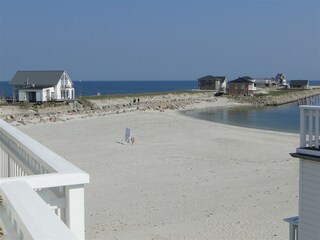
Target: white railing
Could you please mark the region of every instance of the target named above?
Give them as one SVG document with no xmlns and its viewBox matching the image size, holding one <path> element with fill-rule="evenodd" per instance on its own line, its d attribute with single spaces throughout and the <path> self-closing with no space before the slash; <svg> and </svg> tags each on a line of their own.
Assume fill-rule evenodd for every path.
<svg viewBox="0 0 320 240">
<path fill-rule="evenodd" d="M 69 240 L 76 239 L 75 235 L 69 230 L 67 226 L 60 221 L 60 220 L 41 198 L 37 194 L 25 181 L 14 181 L 1 184 L 0 193 L 3 200 L 3 206 L 1 209 L 2 221 L 5 231 L 3 236 L 7 239 L 71 239 Z"/>
<path fill-rule="evenodd" d="M 320 95 L 318 94 L 313 96 L 307 97 L 303 99 L 298 100 L 298 104 L 301 105 L 318 105 L 319 107 L 320 103 Z"/>
<path fill-rule="evenodd" d="M 4 208 L 3 212 L 7 213 L 7 216 L 0 215 L 3 224 L 9 229 L 10 223 L 20 239 L 27 239 L 34 227 L 26 222 L 34 222 L 34 217 L 30 219 L 33 209 L 38 207 L 35 203 L 35 197 L 53 213 L 58 222 L 54 220 L 46 221 L 53 217 L 42 212 L 38 219 L 47 219 L 44 221 L 40 221 L 37 227 L 38 231 L 45 230 L 46 234 L 36 239 L 52 238 L 52 233 L 46 230 L 48 227 L 54 229 L 60 229 L 64 234 L 63 226 L 68 226 L 71 236 L 73 235 L 78 239 L 84 239 L 84 184 L 89 183 L 89 175 L 70 163 L 60 156 L 53 152 L 22 132 L 0 119 L 0 195 L 3 195 L 3 204 L 0 208 Z M 20 197 L 18 192 L 14 195 L 8 193 L 11 184 L 18 185 L 25 191 L 30 190 L 26 197 L 23 193 Z M 23 208 L 17 205 L 15 197 L 23 198 L 25 201 L 30 203 L 29 207 Z M 14 234 L 9 235 L 14 237 Z"/>
<path fill-rule="evenodd" d="M 297 150 L 297 153 L 311 155 L 316 156 L 320 156 L 320 136 L 319 132 L 320 118 L 320 106 L 301 105 L 303 106 L 298 107 L 300 108 L 300 146 Z"/>
</svg>

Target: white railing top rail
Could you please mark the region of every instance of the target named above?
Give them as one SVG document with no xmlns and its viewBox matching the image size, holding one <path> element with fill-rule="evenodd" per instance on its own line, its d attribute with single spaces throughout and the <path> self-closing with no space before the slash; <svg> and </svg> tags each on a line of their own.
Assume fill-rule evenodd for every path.
<svg viewBox="0 0 320 240">
<path fill-rule="evenodd" d="M 14 127 L 2 120 L 0 120 L 0 134 L 3 134 L 9 139 L 15 143 L 22 149 L 26 152 L 43 166 L 45 167 L 48 172 L 52 173 L 56 172 L 57 173 L 81 173 L 86 174 L 86 173 L 60 156 L 30 137 Z"/>
<path fill-rule="evenodd" d="M 10 232 L 4 227 L 4 237 L 8 239 L 14 239 L 18 235 L 19 239 L 40 239 L 44 240 L 49 239 L 77 239 L 70 230 L 54 213 L 32 188 L 25 181 L 10 181 L 12 182 L 0 183 L 0 194 L 3 200 L 3 206 L 1 206 L 7 214 L 0 214 L 1 221 L 5 221 L 4 225 L 13 225 L 15 229 L 11 234 L 15 236 L 10 236 Z"/>
<path fill-rule="evenodd" d="M 302 108 L 305 109 L 317 110 L 320 109 L 320 106 L 318 105 L 300 105 L 299 108 L 302 109 Z"/>
<path fill-rule="evenodd" d="M 6 178 L 0 178 L 0 186 L 2 183 L 9 182 L 13 182 L 18 180 L 27 182 L 33 189 L 42 188 L 47 188 L 65 186 L 84 184 L 89 183 L 89 175 L 85 173 L 51 173 L 49 174 L 44 174 L 25 176 Z"/>
</svg>

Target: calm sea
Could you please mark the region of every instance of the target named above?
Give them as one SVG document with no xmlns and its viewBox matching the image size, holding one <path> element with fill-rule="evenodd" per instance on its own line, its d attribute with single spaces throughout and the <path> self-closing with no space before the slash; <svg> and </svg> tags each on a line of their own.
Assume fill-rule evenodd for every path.
<svg viewBox="0 0 320 240">
<path fill-rule="evenodd" d="M 99 94 L 103 95 L 112 94 L 120 94 L 137 93 L 160 92 L 165 92 L 185 90 L 198 89 L 198 84 L 196 80 L 182 80 L 180 81 L 74 81 L 76 96 L 91 96 Z M 3 97 L 12 96 L 12 88 L 9 82 L 5 82 L 1 81 L 0 84 L 0 96 Z M 310 86 L 320 85 L 320 81 L 310 81 Z"/>
<path fill-rule="evenodd" d="M 199 119 L 221 123 L 226 124 L 237 126 L 253 128 L 276 131 L 296 133 L 299 133 L 299 109 L 297 103 L 291 103 L 283 105 L 272 107 L 254 107 L 250 106 L 238 107 L 232 107 L 224 108 L 199 110 L 187 111 L 183 112 L 185 115 Z"/>
<path fill-rule="evenodd" d="M 97 95 L 98 93 L 102 95 L 117 94 L 144 93 L 159 92 L 168 92 L 184 90 L 189 90 L 198 88 L 198 84 L 197 81 L 75 81 L 74 83 L 76 91 L 76 95 L 81 96 L 86 96 Z"/>
<path fill-rule="evenodd" d="M 159 92 L 166 92 L 188 90 L 194 89 L 198 89 L 198 84 L 196 80 L 190 81 L 184 81 L 179 81 L 73 81 L 75 88 L 76 96 L 91 96 L 99 94 L 101 95 L 118 94 L 140 93 Z M 9 84 L 9 82 L 0 82 L 0 96 L 12 96 L 12 88 Z"/>
</svg>

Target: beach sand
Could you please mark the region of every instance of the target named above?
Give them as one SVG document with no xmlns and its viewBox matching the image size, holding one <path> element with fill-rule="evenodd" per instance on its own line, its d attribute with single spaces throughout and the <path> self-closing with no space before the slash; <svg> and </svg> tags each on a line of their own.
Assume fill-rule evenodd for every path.
<svg viewBox="0 0 320 240">
<path fill-rule="evenodd" d="M 299 143 L 299 135 L 230 126 L 187 117 L 175 110 L 160 111 L 133 112 L 42 124 L 19 126 L 20 129 L 85 171 L 90 174 L 90 183 L 85 187 L 86 239 L 179 240 L 230 239 L 288 239 L 288 224 L 283 222 L 283 218 L 298 215 L 298 160 L 290 157 L 289 153 L 294 152 Z M 134 145 L 124 145 L 117 143 L 123 139 L 126 126 L 130 128 L 135 139 Z M 227 102 L 223 99 L 210 103 L 198 103 L 191 107 L 226 106 Z"/>
</svg>

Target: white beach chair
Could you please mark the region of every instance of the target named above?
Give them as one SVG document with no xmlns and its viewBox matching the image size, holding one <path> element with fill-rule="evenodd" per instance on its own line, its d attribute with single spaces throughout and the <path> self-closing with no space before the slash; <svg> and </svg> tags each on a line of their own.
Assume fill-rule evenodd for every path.
<svg viewBox="0 0 320 240">
<path fill-rule="evenodd" d="M 125 144 L 130 143 L 131 139 L 131 130 L 128 128 L 125 129 L 125 134 L 123 144 Z"/>
</svg>

